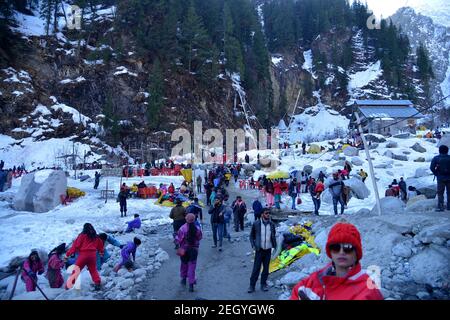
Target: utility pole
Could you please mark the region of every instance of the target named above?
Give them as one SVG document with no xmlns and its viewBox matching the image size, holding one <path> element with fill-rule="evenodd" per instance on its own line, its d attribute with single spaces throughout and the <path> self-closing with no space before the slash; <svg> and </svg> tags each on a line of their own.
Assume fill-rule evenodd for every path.
<svg viewBox="0 0 450 320">
<path fill-rule="evenodd" d="M 358 129 L 360 133 L 363 143 L 366 155 L 369 165 L 370 174 L 373 187 L 375 193 L 378 215 L 381 215 L 381 206 L 380 201 L 379 194 L 376 182 L 375 177 L 372 161 L 370 155 L 369 149 L 362 129 L 360 120 L 359 116 L 357 112 L 354 112 L 357 121 Z"/>
</svg>

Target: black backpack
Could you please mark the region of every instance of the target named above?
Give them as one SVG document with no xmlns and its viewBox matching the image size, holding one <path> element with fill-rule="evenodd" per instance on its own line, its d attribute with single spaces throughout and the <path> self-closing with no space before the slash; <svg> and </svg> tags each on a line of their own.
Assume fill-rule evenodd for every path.
<svg viewBox="0 0 450 320">
<path fill-rule="evenodd" d="M 443 175 L 450 176 L 450 156 L 443 156 L 438 159 L 436 167 L 437 168 L 437 172 L 439 175 Z"/>
</svg>

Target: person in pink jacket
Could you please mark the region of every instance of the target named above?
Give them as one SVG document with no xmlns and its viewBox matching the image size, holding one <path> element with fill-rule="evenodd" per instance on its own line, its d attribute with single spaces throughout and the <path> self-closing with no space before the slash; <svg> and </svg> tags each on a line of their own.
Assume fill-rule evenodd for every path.
<svg viewBox="0 0 450 320">
<path fill-rule="evenodd" d="M 181 264 L 180 268 L 181 284 L 186 286 L 186 282 L 187 278 L 189 282 L 189 291 L 192 292 L 194 291 L 194 285 L 196 282 L 196 278 L 195 273 L 197 260 L 200 241 L 202 238 L 202 232 L 200 227 L 195 224 L 195 215 L 191 213 L 186 215 L 186 222 L 178 231 L 176 238 L 176 242 L 180 248 L 184 249 L 184 255 L 180 256 Z"/>
<path fill-rule="evenodd" d="M 35 291 L 36 289 L 37 278 L 37 274 L 44 274 L 44 267 L 39 256 L 37 251 L 33 250 L 23 264 L 23 270 L 21 276 L 22 279 L 25 283 L 27 292 Z"/>
<path fill-rule="evenodd" d="M 64 278 L 61 271 L 65 264 L 61 256 L 65 253 L 66 245 L 67 244 L 63 243 L 62 244 L 53 249 L 49 254 L 49 258 L 46 276 L 49 282 L 50 288 L 61 288 L 64 283 Z"/>
</svg>

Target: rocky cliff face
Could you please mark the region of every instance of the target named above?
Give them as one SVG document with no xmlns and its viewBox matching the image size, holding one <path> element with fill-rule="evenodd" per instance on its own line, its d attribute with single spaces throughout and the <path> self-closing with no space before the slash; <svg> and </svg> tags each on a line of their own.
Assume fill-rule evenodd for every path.
<svg viewBox="0 0 450 320">
<path fill-rule="evenodd" d="M 450 28 L 433 22 L 431 18 L 415 12 L 414 9 L 408 7 L 399 9 L 391 18 L 394 24 L 401 27 L 403 31 L 408 35 L 414 52 L 420 43 L 424 43 L 429 51 L 431 60 L 433 65 L 433 70 L 435 78 L 431 81 L 430 87 L 433 100 L 436 101 L 449 94 L 450 94 Z M 445 102 L 450 106 L 450 99 Z"/>
<path fill-rule="evenodd" d="M 146 111 L 151 93 L 148 88 L 152 75 L 152 64 L 144 59 L 138 58 L 131 42 L 123 41 L 129 46 L 126 50 L 115 47 L 117 38 L 122 36 L 115 31 L 111 20 L 105 18 L 96 20 L 96 26 L 80 38 L 72 31 L 60 32 L 54 36 L 48 36 L 24 32 L 24 25 L 13 28 L 14 32 L 11 36 L 12 47 L 7 50 L 0 48 L 0 108 L 2 115 L 0 134 L 7 134 L 19 139 L 32 136 L 38 139 L 47 139 L 57 137 L 77 136 L 78 140 L 99 138 L 113 144 L 111 137 L 105 131 L 102 125 L 105 117 L 105 107 L 110 103 L 111 112 L 117 117 L 119 137 L 117 141 L 125 146 L 153 142 L 157 143 L 170 141 L 170 133 L 177 128 L 192 128 L 193 120 L 202 120 L 204 128 L 242 128 L 245 121 L 237 94 L 233 87 L 229 76 L 222 74 L 214 85 L 199 84 L 197 79 L 191 75 L 173 70 L 164 70 L 164 105 L 160 112 L 160 124 L 156 129 L 148 130 Z M 105 39 L 112 40 L 105 43 Z"/>
</svg>

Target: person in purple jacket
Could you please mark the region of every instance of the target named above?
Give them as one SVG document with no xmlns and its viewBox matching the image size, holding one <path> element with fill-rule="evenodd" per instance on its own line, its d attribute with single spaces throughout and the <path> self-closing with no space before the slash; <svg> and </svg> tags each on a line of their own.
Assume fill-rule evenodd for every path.
<svg viewBox="0 0 450 320">
<path fill-rule="evenodd" d="M 175 240 L 178 245 L 185 250 L 184 256 L 180 256 L 181 264 L 180 268 L 181 284 L 186 286 L 186 277 L 189 281 L 189 291 L 192 292 L 194 291 L 194 285 L 196 282 L 195 275 L 197 256 L 198 258 L 198 252 L 200 241 L 202 238 L 202 232 L 200 228 L 195 224 L 195 215 L 191 213 L 186 215 L 186 223 L 179 229 Z"/>
<path fill-rule="evenodd" d="M 139 217 L 139 214 L 134 214 L 134 219 L 131 221 L 127 222 L 128 226 L 125 232 L 130 233 L 128 232 L 132 232 L 135 229 L 139 229 L 141 226 L 141 221 Z"/>
<path fill-rule="evenodd" d="M 133 266 L 133 262 L 135 261 L 135 257 L 137 248 L 141 243 L 141 241 L 139 238 L 135 237 L 132 242 L 128 242 L 128 243 L 121 251 L 121 255 L 122 259 L 120 263 L 115 266 L 114 271 L 118 272 L 121 267 L 124 266 L 130 271 L 132 270 Z M 133 261 L 131 261 L 131 257 L 129 256 L 133 256 Z"/>
<path fill-rule="evenodd" d="M 25 283 L 27 292 L 34 291 L 36 290 L 37 274 L 44 274 L 44 267 L 39 256 L 37 251 L 33 250 L 30 254 L 28 258 L 24 261 L 22 275 L 21 273 L 21 278 Z"/>
</svg>

